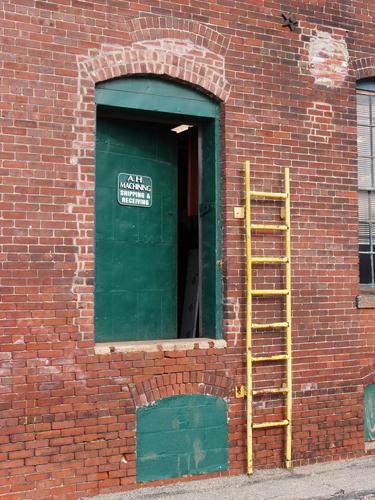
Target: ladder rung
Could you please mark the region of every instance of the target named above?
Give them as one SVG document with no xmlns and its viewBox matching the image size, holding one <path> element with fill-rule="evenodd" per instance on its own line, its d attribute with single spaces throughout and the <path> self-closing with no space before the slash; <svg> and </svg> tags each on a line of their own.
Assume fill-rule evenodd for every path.
<svg viewBox="0 0 375 500">
<path fill-rule="evenodd" d="M 252 263 L 288 263 L 288 258 L 286 257 L 252 257 L 251 260 Z"/>
<path fill-rule="evenodd" d="M 285 388 L 264 388 L 266 389 L 253 390 L 252 392 L 254 396 L 262 394 L 272 394 L 287 393 L 289 389 Z"/>
<path fill-rule="evenodd" d="M 288 194 L 286 193 L 272 192 L 263 192 L 251 191 L 250 194 L 251 197 L 258 197 L 275 198 L 279 198 L 286 199 L 288 196 Z"/>
<path fill-rule="evenodd" d="M 269 422 L 257 423 L 253 423 L 253 428 L 256 429 L 262 428 L 273 427 L 285 426 L 289 425 L 289 421 L 287 420 L 284 420 L 280 421 Z"/>
<path fill-rule="evenodd" d="M 257 324 L 255 323 L 250 326 L 253 328 L 261 329 L 278 328 L 285 328 L 289 326 L 289 323 L 287 322 L 274 322 L 276 323 L 261 324 Z"/>
<path fill-rule="evenodd" d="M 265 224 L 264 224 L 251 224 L 251 226 L 250 226 L 252 230 L 263 230 L 280 231 L 284 231 L 288 230 L 288 226 L 286 225 Z"/>
<path fill-rule="evenodd" d="M 258 356 L 252 357 L 252 362 L 256 362 L 271 361 L 285 360 L 289 359 L 289 356 L 286 354 L 279 354 L 281 355 L 265 356 Z"/>
<path fill-rule="evenodd" d="M 289 294 L 289 290 L 285 289 L 254 289 L 256 290 L 251 290 L 251 294 L 254 295 L 287 295 Z"/>
</svg>

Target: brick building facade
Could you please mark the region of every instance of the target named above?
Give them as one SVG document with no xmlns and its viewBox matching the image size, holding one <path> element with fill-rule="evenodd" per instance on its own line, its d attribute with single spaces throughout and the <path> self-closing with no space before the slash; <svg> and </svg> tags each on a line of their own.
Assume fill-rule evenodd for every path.
<svg viewBox="0 0 375 500">
<path fill-rule="evenodd" d="M 142 417 L 164 401 L 191 401 L 182 408 L 189 417 L 200 401 L 216 401 L 224 416 L 224 454 L 217 465 L 198 466 L 211 449 L 208 443 L 194 455 L 195 466 L 188 465 L 175 474 L 152 476 L 157 482 L 244 472 L 246 463 L 246 401 L 235 397 L 235 385 L 245 384 L 245 223 L 233 215 L 234 207 L 244 206 L 243 162 L 249 159 L 253 186 L 262 191 L 282 191 L 282 173 L 289 166 L 291 178 L 293 342 L 293 465 L 354 457 L 365 454 L 364 419 L 364 389 L 375 382 L 375 303 L 370 282 L 360 286 L 358 267 L 358 196 L 356 90 L 358 83 L 375 77 L 375 15 L 372 0 L 209 1 L 43 0 L 2 0 L 0 7 L 1 54 L 0 281 L 0 425 L 0 498 L 78 498 L 102 492 L 120 491 L 151 483 L 140 462 Z M 215 197 L 214 248 L 215 284 L 216 303 L 202 307 L 200 335 L 193 338 L 148 338 L 105 337 L 105 342 L 95 342 L 94 279 L 98 280 L 94 256 L 99 202 L 95 199 L 99 148 L 96 132 L 100 118 L 128 120 L 130 107 L 138 123 L 180 123 L 189 113 L 175 110 L 168 96 L 159 110 L 143 107 L 142 114 L 136 113 L 137 104 L 105 101 L 115 91 L 112 82 L 136 82 L 132 90 L 120 87 L 123 94 L 135 96 L 143 82 L 173 85 L 176 90 L 176 103 L 197 100 L 218 116 L 190 112 L 188 123 L 201 130 L 213 119 L 220 123 L 213 148 L 220 157 Z M 276 467 L 282 463 L 283 429 L 254 431 L 254 467 Z M 268 397 L 254 403 L 255 418 L 273 420 L 283 418 L 282 398 Z M 283 331 L 257 332 L 254 349 L 272 354 L 283 348 Z M 281 318 L 283 307 L 278 297 L 258 301 L 255 313 L 261 321 Z M 282 365 L 277 363 L 256 368 L 255 383 L 261 386 L 281 383 Z M 260 266 L 253 277 L 258 285 L 281 286 L 279 266 Z M 261 234 L 254 237 L 254 249 L 262 255 L 280 252 L 280 239 Z M 269 221 L 279 216 L 276 201 L 255 208 L 255 214 Z M 208 334 L 204 334 L 208 307 L 217 321 Z M 285 25 L 284 13 L 297 23 L 294 30 Z M 208 435 L 217 424 L 208 424 L 202 431 Z M 145 214 L 149 208 L 125 208 Z M 211 154 L 203 144 L 203 160 Z"/>
</svg>

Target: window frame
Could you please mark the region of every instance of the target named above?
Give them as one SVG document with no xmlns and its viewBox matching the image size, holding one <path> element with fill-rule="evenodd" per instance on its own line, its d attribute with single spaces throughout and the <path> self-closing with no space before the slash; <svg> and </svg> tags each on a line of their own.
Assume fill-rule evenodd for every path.
<svg viewBox="0 0 375 500">
<path fill-rule="evenodd" d="M 375 78 L 366 78 L 357 82 L 356 89 L 356 98 L 357 136 L 358 146 L 357 151 L 358 173 L 358 209 L 359 239 L 359 274 L 360 288 L 367 292 L 375 293 Z M 369 159 L 370 167 L 371 186 L 365 187 L 361 186 L 359 167 L 360 159 L 364 158 Z M 360 155 L 359 140 L 360 140 L 359 127 L 369 127 L 369 133 L 370 155 Z M 358 98 L 361 95 L 369 96 L 374 98 L 368 100 L 368 124 L 360 123 L 359 117 Z M 370 274 L 371 279 L 370 283 L 361 282 L 361 256 L 369 255 L 370 259 Z M 361 225 L 366 225 L 368 228 L 368 244 L 369 250 L 361 250 Z M 367 217 L 361 218 L 361 198 L 364 194 L 367 198 Z"/>
</svg>

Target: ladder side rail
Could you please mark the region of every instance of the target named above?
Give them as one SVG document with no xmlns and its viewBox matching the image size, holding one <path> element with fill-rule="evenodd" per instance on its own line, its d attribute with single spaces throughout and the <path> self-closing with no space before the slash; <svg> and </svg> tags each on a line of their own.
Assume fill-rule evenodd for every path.
<svg viewBox="0 0 375 500">
<path fill-rule="evenodd" d="M 251 228 L 251 206 L 250 183 L 250 161 L 245 161 L 245 211 L 246 233 L 246 367 L 247 389 L 247 411 L 247 471 L 248 475 L 253 473 L 253 406 L 252 383 L 252 293 L 252 263 L 251 259 L 252 255 Z"/>
<path fill-rule="evenodd" d="M 287 195 L 285 202 L 285 223 L 288 228 L 285 235 L 285 255 L 287 258 L 285 273 L 285 287 L 289 292 L 286 296 L 286 302 L 285 306 L 286 310 L 286 321 L 288 325 L 286 329 L 286 349 L 287 353 L 286 368 L 286 386 L 288 389 L 286 396 L 286 420 L 289 422 L 285 429 L 285 453 L 286 469 L 292 469 L 292 321 L 291 288 L 291 235 L 290 196 L 290 181 L 289 168 L 285 168 L 284 177 L 284 189 Z"/>
</svg>

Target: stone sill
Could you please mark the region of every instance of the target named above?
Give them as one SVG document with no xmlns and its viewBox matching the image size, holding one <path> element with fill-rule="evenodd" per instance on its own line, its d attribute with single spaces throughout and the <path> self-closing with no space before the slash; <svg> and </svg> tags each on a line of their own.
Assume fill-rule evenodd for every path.
<svg viewBox="0 0 375 500">
<path fill-rule="evenodd" d="M 361 294 L 356 297 L 356 304 L 358 309 L 375 308 L 375 296 L 374 292 L 361 291 Z"/>
<path fill-rule="evenodd" d="M 180 339 L 158 340 L 136 341 L 99 343 L 95 344 L 95 354 L 127 353 L 142 352 L 174 351 L 191 350 L 196 348 L 201 349 L 215 348 L 219 349 L 224 348 L 228 345 L 224 339 L 198 338 L 193 338 L 191 339 Z"/>
</svg>

